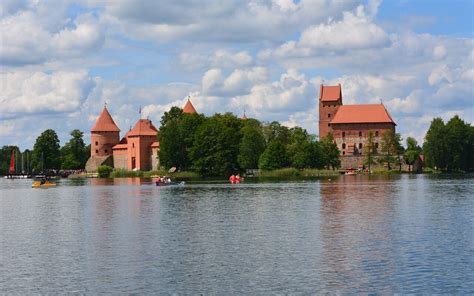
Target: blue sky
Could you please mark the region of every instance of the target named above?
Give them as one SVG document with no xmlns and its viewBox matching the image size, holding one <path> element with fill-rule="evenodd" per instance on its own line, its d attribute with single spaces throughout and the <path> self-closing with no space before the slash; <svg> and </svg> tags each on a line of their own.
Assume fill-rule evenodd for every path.
<svg viewBox="0 0 474 296">
<path fill-rule="evenodd" d="M 319 84 L 342 83 L 344 104 L 383 102 L 398 124 L 397 130 L 404 137 L 413 136 L 421 142 L 432 118 L 439 116 L 447 120 L 456 113 L 469 122 L 473 121 L 474 40 L 474 1 L 462 1 L 298 0 L 231 0 L 220 2 L 210 0 L 140 1 L 101 1 L 97 0 L 61 1 L 8 0 L 0 2 L 0 77 L 0 145 L 19 145 L 21 149 L 31 148 L 37 136 L 48 127 L 58 131 L 62 145 L 68 140 L 70 130 L 77 128 L 85 132 L 86 141 L 89 141 L 89 130 L 106 102 L 121 131 L 126 131 L 138 118 L 139 107 L 157 126 L 163 113 L 173 105 L 182 106 L 189 95 L 198 111 L 209 115 L 218 112 L 233 112 L 240 116 L 245 109 L 248 115 L 266 121 L 278 120 L 289 126 L 299 125 L 317 134 Z"/>
</svg>

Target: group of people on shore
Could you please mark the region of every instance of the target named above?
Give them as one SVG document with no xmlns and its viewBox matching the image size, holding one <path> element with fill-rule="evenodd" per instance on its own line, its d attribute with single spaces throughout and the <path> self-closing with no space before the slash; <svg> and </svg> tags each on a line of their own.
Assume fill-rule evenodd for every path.
<svg viewBox="0 0 474 296">
<path fill-rule="evenodd" d="M 238 184 L 242 182 L 244 178 L 242 176 L 241 178 L 239 174 L 235 175 L 231 175 L 229 178 L 230 183 L 233 184 Z"/>
</svg>

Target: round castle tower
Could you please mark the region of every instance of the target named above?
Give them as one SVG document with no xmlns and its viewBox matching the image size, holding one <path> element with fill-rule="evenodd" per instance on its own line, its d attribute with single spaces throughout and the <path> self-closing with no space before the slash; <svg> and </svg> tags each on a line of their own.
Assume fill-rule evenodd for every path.
<svg viewBox="0 0 474 296">
<path fill-rule="evenodd" d="M 112 155 L 112 147 L 119 143 L 120 140 L 119 137 L 120 130 L 113 120 L 111 116 L 106 107 L 104 107 L 95 124 L 91 129 L 91 157 L 98 156 L 107 156 Z"/>
</svg>

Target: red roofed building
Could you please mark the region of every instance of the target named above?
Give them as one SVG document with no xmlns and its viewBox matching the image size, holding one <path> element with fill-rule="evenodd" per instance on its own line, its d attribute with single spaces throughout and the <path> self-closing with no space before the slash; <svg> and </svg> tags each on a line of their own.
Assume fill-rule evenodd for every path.
<svg viewBox="0 0 474 296">
<path fill-rule="evenodd" d="M 335 141 L 342 155 L 347 156 L 355 156 L 363 154 L 369 132 L 373 132 L 376 147 L 380 146 L 382 134 L 388 131 L 395 131 L 396 124 L 383 104 L 369 104 L 343 105 L 341 85 L 334 86 L 327 86 L 321 85 L 319 103 L 319 124 L 320 138 L 326 137 L 328 133 L 332 133 Z"/>
<path fill-rule="evenodd" d="M 91 156 L 87 162 L 86 167 L 86 171 L 95 172 L 100 165 L 108 165 L 117 168 L 129 170 L 157 170 L 159 167 L 158 153 L 160 145 L 157 139 L 158 130 L 149 119 L 139 119 L 133 128 L 129 130 L 121 140 L 119 136 L 120 130 L 116 125 L 106 107 L 105 106 L 91 130 Z M 189 98 L 183 109 L 184 113 L 196 113 L 196 111 Z"/>
</svg>

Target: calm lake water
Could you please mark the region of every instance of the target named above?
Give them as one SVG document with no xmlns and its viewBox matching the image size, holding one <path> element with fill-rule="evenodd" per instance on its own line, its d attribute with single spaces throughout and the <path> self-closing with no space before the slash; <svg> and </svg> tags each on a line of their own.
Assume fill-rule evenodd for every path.
<svg viewBox="0 0 474 296">
<path fill-rule="evenodd" d="M 101 180 L 61 180 L 57 189 L 30 189 L 31 180 L 0 180 L 0 293 L 62 293 L 67 292 L 90 293 L 146 293 L 227 294 L 231 292 L 254 294 L 335 292 L 340 293 L 376 292 L 383 293 L 474 293 L 474 177 L 439 177 L 423 175 L 388 177 L 348 176 L 314 181 L 269 183 L 187 185 L 183 187 L 154 187 L 149 180 L 129 179 Z"/>
</svg>

